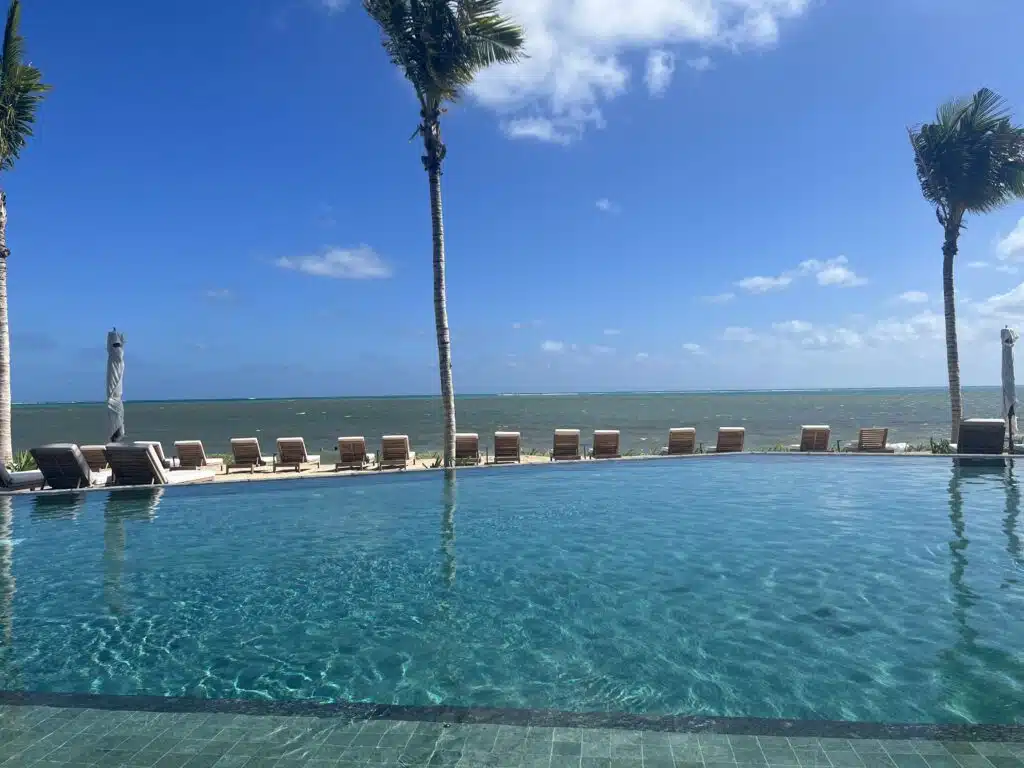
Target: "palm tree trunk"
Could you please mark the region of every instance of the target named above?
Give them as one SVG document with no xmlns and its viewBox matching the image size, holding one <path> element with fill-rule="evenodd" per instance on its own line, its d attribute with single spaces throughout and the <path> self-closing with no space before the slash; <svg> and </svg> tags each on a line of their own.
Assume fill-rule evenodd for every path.
<svg viewBox="0 0 1024 768">
<path fill-rule="evenodd" d="M 945 238 L 943 248 L 943 286 L 947 363 L 951 412 L 951 442 L 957 442 L 960 423 L 963 418 L 962 393 L 961 389 L 956 320 L 954 281 L 954 260 L 958 250 L 958 239 L 960 227 L 960 218 L 952 215 L 945 225 Z"/>
<path fill-rule="evenodd" d="M 430 193 L 433 253 L 433 279 L 435 324 L 442 402 L 444 413 L 444 442 L 443 465 L 447 471 L 455 467 L 455 446 L 456 420 L 451 355 L 451 343 L 446 304 L 445 253 L 441 185 L 441 166 L 444 155 L 444 148 L 440 138 L 440 126 L 435 115 L 432 119 L 425 119 L 422 129 L 426 153 L 423 160 L 428 172 Z"/>
<path fill-rule="evenodd" d="M 13 457 L 12 446 L 11 415 L 11 365 L 7 292 L 7 262 L 9 251 L 6 245 L 6 231 L 7 219 L 6 194 L 0 189 L 0 461 L 7 465 Z"/>
</svg>

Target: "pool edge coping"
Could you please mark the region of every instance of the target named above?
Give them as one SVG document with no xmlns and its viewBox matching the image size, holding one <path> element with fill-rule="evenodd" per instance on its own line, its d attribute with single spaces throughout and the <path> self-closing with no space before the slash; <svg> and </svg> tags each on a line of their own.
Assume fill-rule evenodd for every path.
<svg viewBox="0 0 1024 768">
<path fill-rule="evenodd" d="M 254 716 L 285 716 L 366 720 L 388 720 L 439 723 L 626 730 L 737 735 L 821 738 L 990 742 L 1024 742 L 1024 724 L 973 724 L 879 723 L 875 722 L 645 714 L 618 712 L 573 712 L 558 710 L 475 707 L 395 705 L 351 702 L 323 703 L 311 700 L 272 701 L 251 699 L 205 699 L 190 697 L 176 697 L 17 691 L 0 690 L 0 706 L 20 706 L 177 714 L 228 714 Z"/>
</svg>

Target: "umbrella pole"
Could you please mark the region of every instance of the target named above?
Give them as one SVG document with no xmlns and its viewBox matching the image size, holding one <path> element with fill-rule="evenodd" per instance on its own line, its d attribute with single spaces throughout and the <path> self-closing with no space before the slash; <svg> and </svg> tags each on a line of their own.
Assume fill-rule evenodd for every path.
<svg viewBox="0 0 1024 768">
<path fill-rule="evenodd" d="M 1008 453 L 1011 455 L 1015 453 L 1014 446 L 1014 436 L 1013 427 L 1015 415 L 1015 405 L 1009 409 L 1008 428 L 1008 434 L 1009 438 Z"/>
</svg>

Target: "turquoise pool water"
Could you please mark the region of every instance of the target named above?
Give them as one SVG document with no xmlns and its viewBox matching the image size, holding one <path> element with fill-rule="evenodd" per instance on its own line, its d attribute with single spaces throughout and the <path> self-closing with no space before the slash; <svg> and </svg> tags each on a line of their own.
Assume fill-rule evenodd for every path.
<svg viewBox="0 0 1024 768">
<path fill-rule="evenodd" d="M 945 459 L 716 457 L 711 459 L 600 463 L 460 472 L 453 487 L 438 473 L 38 497 L 0 498 L 0 688 L 21 690 L 327 700 L 907 722 L 1024 723 L 1024 582 L 1019 483 L 1008 468 L 955 468 Z"/>
</svg>

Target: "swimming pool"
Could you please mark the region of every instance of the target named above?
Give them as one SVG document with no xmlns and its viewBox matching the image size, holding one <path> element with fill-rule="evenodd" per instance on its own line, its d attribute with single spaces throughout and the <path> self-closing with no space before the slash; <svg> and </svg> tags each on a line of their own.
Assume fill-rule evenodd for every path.
<svg viewBox="0 0 1024 768">
<path fill-rule="evenodd" d="M 947 460 L 738 456 L 460 471 L 454 486 L 432 473 L 47 496 L 0 498 L 0 690 L 339 701 L 928 723 L 1024 723 L 1024 576 L 1018 480 L 1004 467 L 955 468 Z"/>
</svg>

